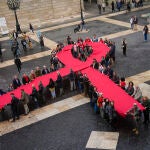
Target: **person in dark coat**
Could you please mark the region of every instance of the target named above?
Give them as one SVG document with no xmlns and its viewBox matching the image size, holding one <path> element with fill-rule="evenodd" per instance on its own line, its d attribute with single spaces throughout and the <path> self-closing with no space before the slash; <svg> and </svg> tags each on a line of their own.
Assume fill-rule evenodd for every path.
<svg viewBox="0 0 150 150">
<path fill-rule="evenodd" d="M 2 46 L 1 45 L 2 45 L 0 41 L 0 60 L 2 63 L 3 61 L 2 50 Z"/>
<path fill-rule="evenodd" d="M 22 38 L 21 41 L 22 46 L 24 51 L 28 50 L 27 49 L 27 42 L 25 38 Z"/>
<path fill-rule="evenodd" d="M 21 86 L 21 83 L 18 77 L 16 76 L 18 75 L 15 75 L 13 81 L 13 85 L 14 89 L 16 89 Z"/>
<path fill-rule="evenodd" d="M 109 54 L 111 61 L 111 63 L 114 63 L 115 61 L 115 53 L 116 49 L 115 42 L 113 42 L 110 47 L 110 51 Z"/>
<path fill-rule="evenodd" d="M 19 119 L 19 108 L 18 110 L 19 103 L 19 99 L 15 97 L 13 93 L 11 93 L 11 98 L 12 96 L 11 102 L 11 106 L 13 118 L 13 122 L 17 119 L 15 118 Z"/>
<path fill-rule="evenodd" d="M 55 99 L 56 98 L 55 85 L 55 84 L 52 78 L 50 78 L 49 85 L 48 85 L 52 98 Z"/>
<path fill-rule="evenodd" d="M 34 85 L 32 85 L 32 94 L 31 92 L 32 99 L 34 102 L 35 108 L 38 108 L 39 107 L 39 103 L 38 100 L 39 102 L 38 98 L 39 100 L 38 92 Z"/>
<path fill-rule="evenodd" d="M 19 57 L 16 57 L 14 60 L 15 65 L 16 64 L 19 74 L 21 70 L 21 65 L 22 65 L 21 61 Z"/>
<path fill-rule="evenodd" d="M 44 65 L 43 67 L 42 74 L 43 75 L 50 73 L 49 72 L 48 68 Z"/>
<path fill-rule="evenodd" d="M 44 47 L 44 40 L 42 34 L 39 39 L 40 41 L 40 45 L 42 50 Z"/>
<path fill-rule="evenodd" d="M 125 37 L 122 41 L 122 43 L 123 55 L 126 56 L 127 43 Z"/>
<path fill-rule="evenodd" d="M 83 93 L 84 86 L 83 85 L 83 76 L 80 71 L 77 73 L 77 84 L 78 82 L 77 86 L 78 84 L 78 90 L 81 92 L 79 93 Z"/>
<path fill-rule="evenodd" d="M 23 90 L 25 89 L 21 89 L 21 99 L 23 102 L 24 108 L 24 112 L 26 116 L 29 112 L 29 108 L 28 105 L 29 101 L 29 97 L 28 94 Z"/>
<path fill-rule="evenodd" d="M 98 69 L 99 68 L 99 64 L 96 59 L 93 59 L 93 64 L 92 65 L 94 69 Z"/>
<path fill-rule="evenodd" d="M 14 30 L 12 34 L 13 38 L 16 39 L 18 38 L 18 33 Z"/>
<path fill-rule="evenodd" d="M 34 29 L 31 23 L 29 23 L 29 28 L 32 33 L 34 33 Z"/>
<path fill-rule="evenodd" d="M 130 81 L 126 90 L 127 93 L 131 96 L 134 92 L 134 85 L 132 81 Z"/>
<path fill-rule="evenodd" d="M 144 41 L 147 41 L 147 37 L 149 30 L 147 25 L 145 25 L 143 29 Z"/>
<path fill-rule="evenodd" d="M 5 90 L 4 92 L 3 89 L 0 89 L 0 96 L 4 94 L 6 94 Z"/>
<path fill-rule="evenodd" d="M 130 12 L 131 10 L 131 6 L 130 2 L 131 1 L 127 2 L 127 11 Z"/>
<path fill-rule="evenodd" d="M 115 4 L 113 0 L 111 4 L 112 8 L 112 12 L 115 12 Z"/>
<path fill-rule="evenodd" d="M 83 79 L 84 91 L 84 95 L 87 96 L 88 94 L 89 82 L 88 78 L 86 74 L 83 75 Z"/>
<path fill-rule="evenodd" d="M 56 79 L 57 88 L 59 89 L 59 93 L 61 97 L 63 94 L 63 80 L 61 74 L 60 76 L 60 72 L 57 72 L 57 81 Z"/>
<path fill-rule="evenodd" d="M 144 112 L 143 110 L 144 118 L 144 122 L 142 123 L 147 124 L 150 122 L 149 116 L 150 110 L 150 99 L 149 101 L 148 97 L 143 97 L 142 100 L 142 104 L 145 108 Z"/>
<path fill-rule="evenodd" d="M 40 106 L 44 105 L 45 102 L 44 101 L 43 95 L 44 87 L 42 81 L 40 81 L 38 86 L 39 88 L 38 95 L 39 93 L 39 102 Z"/>
</svg>

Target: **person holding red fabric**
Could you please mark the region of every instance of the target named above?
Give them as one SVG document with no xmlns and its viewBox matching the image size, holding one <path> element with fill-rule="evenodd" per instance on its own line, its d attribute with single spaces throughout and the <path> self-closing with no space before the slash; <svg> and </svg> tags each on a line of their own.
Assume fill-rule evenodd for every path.
<svg viewBox="0 0 150 150">
<path fill-rule="evenodd" d="M 30 81 L 33 81 L 36 77 L 34 70 L 31 70 L 30 76 L 28 77 L 30 77 Z"/>
<path fill-rule="evenodd" d="M 134 86 L 133 88 L 134 85 L 132 81 L 130 81 L 126 90 L 127 94 L 128 93 L 131 97 L 134 92 Z"/>
<path fill-rule="evenodd" d="M 134 103 L 132 108 L 126 113 L 131 116 L 133 120 L 134 126 L 135 127 L 131 130 L 137 135 L 139 134 L 138 127 L 139 122 L 140 118 L 140 111 L 136 103 Z"/>
<path fill-rule="evenodd" d="M 30 78 L 24 73 L 22 78 L 22 82 L 24 85 L 29 83 L 30 82 Z"/>
<path fill-rule="evenodd" d="M 83 43 L 83 39 L 80 37 L 78 37 L 77 43 Z"/>
<path fill-rule="evenodd" d="M 86 36 L 85 43 L 91 42 L 91 40 L 88 36 L 87 38 Z"/>
<path fill-rule="evenodd" d="M 13 122 L 15 122 L 16 118 L 19 119 L 19 99 L 16 97 L 15 97 L 14 93 L 9 94 L 11 95 L 11 108 L 12 112 Z"/>
<path fill-rule="evenodd" d="M 123 76 L 120 81 L 120 87 L 125 90 L 126 82 L 125 83 L 125 78 Z"/>
<path fill-rule="evenodd" d="M 104 41 L 101 37 L 99 41 L 100 43 L 104 43 Z"/>
<path fill-rule="evenodd" d="M 15 75 L 13 81 L 13 88 L 16 89 L 21 86 L 21 83 L 17 75 Z"/>
<path fill-rule="evenodd" d="M 99 107 L 100 113 L 101 118 L 104 118 L 104 111 L 102 105 L 104 98 L 103 99 L 103 94 L 102 93 L 98 93 L 98 95 L 97 106 Z"/>
</svg>

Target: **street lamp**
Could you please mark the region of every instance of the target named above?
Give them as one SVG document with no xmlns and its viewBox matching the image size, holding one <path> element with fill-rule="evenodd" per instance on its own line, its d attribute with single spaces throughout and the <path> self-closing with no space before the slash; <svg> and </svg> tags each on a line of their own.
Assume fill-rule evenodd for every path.
<svg viewBox="0 0 150 150">
<path fill-rule="evenodd" d="M 81 21 L 84 22 L 84 20 L 83 13 L 81 0 L 80 1 L 80 7 L 81 17 Z"/>
<path fill-rule="evenodd" d="M 20 25 L 19 24 L 17 15 L 16 10 L 20 8 L 20 0 L 7 0 L 7 4 L 9 8 L 10 9 L 14 11 L 15 18 L 16 22 L 16 31 L 17 33 L 21 33 Z"/>
</svg>

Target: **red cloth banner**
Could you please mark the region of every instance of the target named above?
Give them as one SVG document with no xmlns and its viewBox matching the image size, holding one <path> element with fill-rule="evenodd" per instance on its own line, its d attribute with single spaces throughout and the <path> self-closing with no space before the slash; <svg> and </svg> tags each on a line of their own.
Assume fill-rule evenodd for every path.
<svg viewBox="0 0 150 150">
<path fill-rule="evenodd" d="M 85 62 L 83 62 L 77 59 L 72 56 L 71 51 L 72 45 L 65 46 L 62 51 L 57 54 L 58 59 L 65 65 L 65 68 L 60 69 L 59 71 L 62 77 L 67 76 L 69 73 L 71 67 L 75 72 L 78 71 L 82 71 L 82 73 L 86 73 L 91 83 L 97 88 L 98 92 L 102 92 L 105 98 L 107 98 L 112 101 L 114 101 L 115 110 L 122 116 L 125 116 L 126 112 L 130 109 L 132 108 L 134 103 L 137 103 L 138 107 L 142 110 L 145 108 L 140 104 L 133 98 L 130 96 L 118 86 L 114 83 L 105 75 L 104 75 L 90 67 L 92 63 L 94 58 L 98 61 L 101 61 L 102 57 L 106 55 L 109 51 L 109 49 L 106 45 L 102 43 L 98 43 L 88 42 L 88 44 L 88 45 L 92 46 L 93 52 L 87 59 Z M 4 108 L 3 107 L 11 102 L 11 98 L 10 93 L 12 93 L 13 92 L 16 97 L 20 98 L 21 96 L 21 89 L 24 89 L 27 94 L 31 94 L 32 90 L 33 83 L 38 90 L 38 85 L 41 80 L 43 84 L 42 85 L 47 86 L 49 82 L 50 77 L 51 78 L 56 81 L 57 75 L 57 71 L 38 77 L 33 81 L 26 85 L 23 85 L 11 92 L 9 92 L 1 96 L 0 97 L 0 108 Z M 84 43 L 85 46 L 87 43 Z"/>
</svg>

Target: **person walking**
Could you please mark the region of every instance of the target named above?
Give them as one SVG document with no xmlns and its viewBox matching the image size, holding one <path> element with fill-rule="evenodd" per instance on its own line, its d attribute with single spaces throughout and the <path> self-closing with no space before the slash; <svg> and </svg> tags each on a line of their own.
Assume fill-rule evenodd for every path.
<svg viewBox="0 0 150 150">
<path fill-rule="evenodd" d="M 0 41 L 0 61 L 3 62 L 2 49 L 2 45 Z"/>
<path fill-rule="evenodd" d="M 102 3 L 101 0 L 97 0 L 97 5 L 99 10 L 99 14 L 101 14 Z"/>
<path fill-rule="evenodd" d="M 19 119 L 19 107 L 18 109 L 19 105 L 19 99 L 14 96 L 14 93 L 12 93 L 10 94 L 12 98 L 11 101 L 11 108 L 12 112 L 13 122 L 15 122 L 16 118 Z"/>
<path fill-rule="evenodd" d="M 134 17 L 133 16 L 130 18 L 130 23 L 132 31 L 134 27 L 134 23 L 133 20 L 134 22 Z"/>
<path fill-rule="evenodd" d="M 112 10 L 112 12 L 115 12 L 115 4 L 113 0 L 111 4 Z"/>
<path fill-rule="evenodd" d="M 21 64 L 22 66 L 21 59 L 20 61 L 19 57 L 16 57 L 14 61 L 15 65 L 16 64 L 19 74 L 21 70 Z"/>
<path fill-rule="evenodd" d="M 33 48 L 31 39 L 30 38 L 29 36 L 28 38 L 28 43 L 29 49 L 32 49 Z"/>
<path fill-rule="evenodd" d="M 144 41 L 147 41 L 147 37 L 149 30 L 147 25 L 145 25 L 143 29 Z"/>
<path fill-rule="evenodd" d="M 29 23 L 29 28 L 32 33 L 34 33 L 34 29 L 31 23 Z"/>
<path fill-rule="evenodd" d="M 81 31 L 86 30 L 87 30 L 85 25 L 85 21 L 83 20 L 82 19 L 81 26 Z"/>
<path fill-rule="evenodd" d="M 122 43 L 123 55 L 126 56 L 127 43 L 125 37 L 122 41 Z"/>
<path fill-rule="evenodd" d="M 105 12 L 105 10 L 106 4 L 103 0 L 102 5 L 103 12 Z"/>
<path fill-rule="evenodd" d="M 29 100 L 29 96 L 27 94 L 24 90 L 25 89 L 21 89 L 21 99 L 23 102 L 25 114 L 26 116 L 29 112 L 29 108 L 28 106 Z"/>
<path fill-rule="evenodd" d="M 135 15 L 134 17 L 134 21 L 133 19 L 134 26 L 134 30 L 137 30 L 138 19 Z"/>
</svg>

